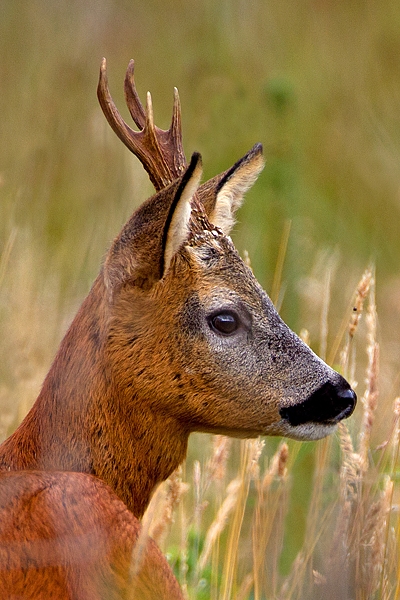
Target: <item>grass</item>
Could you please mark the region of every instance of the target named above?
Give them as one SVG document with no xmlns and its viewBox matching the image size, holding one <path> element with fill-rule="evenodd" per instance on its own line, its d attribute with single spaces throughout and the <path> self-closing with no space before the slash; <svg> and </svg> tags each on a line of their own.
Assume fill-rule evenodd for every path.
<svg viewBox="0 0 400 600">
<path fill-rule="evenodd" d="M 141 168 L 110 130 L 99 110 L 95 93 L 100 59 L 107 56 L 111 91 L 123 114 L 122 80 L 129 58 L 135 57 L 139 96 L 152 91 L 156 123 L 165 128 L 170 120 L 173 85 L 179 86 L 183 110 L 184 145 L 188 156 L 194 149 L 202 151 L 207 178 L 228 167 L 257 141 L 264 143 L 267 166 L 241 211 L 233 239 L 242 253 L 248 249 L 257 277 L 272 296 L 286 321 L 327 361 L 356 381 L 360 403 L 346 430 L 323 442 L 306 444 L 270 439 L 248 443 L 195 435 L 191 439 L 187 464 L 157 495 L 149 527 L 171 558 L 181 583 L 191 598 L 400 598 L 398 570 L 399 524 L 398 444 L 400 337 L 399 216 L 400 148 L 399 6 L 395 0 L 341 3 L 307 1 L 201 2 L 115 0 L 57 3 L 46 0 L 3 0 L 0 4 L 0 356 L 0 439 L 4 439 L 19 423 L 35 399 L 62 336 L 97 273 L 104 251 L 134 208 L 153 192 Z M 358 275 L 373 258 L 376 265 L 376 302 L 367 280 L 364 315 L 356 324 L 361 307 L 353 314 Z M 372 312 L 377 302 L 379 319 Z"/>
</svg>

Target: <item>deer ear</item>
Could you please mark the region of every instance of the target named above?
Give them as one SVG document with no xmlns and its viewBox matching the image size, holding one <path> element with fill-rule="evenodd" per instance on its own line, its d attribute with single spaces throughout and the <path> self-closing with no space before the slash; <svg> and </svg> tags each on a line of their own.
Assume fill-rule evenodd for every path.
<svg viewBox="0 0 400 600">
<path fill-rule="evenodd" d="M 163 238 L 163 265 L 162 274 L 165 274 L 173 257 L 182 245 L 187 240 L 189 233 L 189 223 L 191 215 L 191 200 L 199 185 L 202 174 L 202 165 L 200 153 L 193 153 L 190 164 L 185 173 L 177 190 L 166 221 Z"/>
<path fill-rule="evenodd" d="M 184 174 L 178 179 L 142 204 L 129 220 L 113 243 L 107 255 L 104 266 L 104 279 L 112 297 L 115 290 L 126 284 L 141 289 L 149 289 L 162 278 L 169 266 L 172 258 L 187 238 L 189 233 L 189 223 L 191 212 L 191 199 L 198 186 L 202 172 L 200 154 L 193 154 L 191 161 Z"/>
<path fill-rule="evenodd" d="M 230 231 L 234 223 L 234 215 L 236 211 L 241 205 L 245 192 L 253 185 L 264 166 L 264 161 L 262 153 L 262 144 L 256 144 L 251 150 L 230 169 L 227 171 L 217 185 L 215 203 L 208 215 L 210 222 L 221 229 L 227 235 Z"/>
</svg>

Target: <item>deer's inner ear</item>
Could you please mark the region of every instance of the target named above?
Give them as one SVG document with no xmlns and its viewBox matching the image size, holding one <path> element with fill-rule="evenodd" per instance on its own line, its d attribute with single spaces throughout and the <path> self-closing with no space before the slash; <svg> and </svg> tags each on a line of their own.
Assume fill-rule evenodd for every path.
<svg viewBox="0 0 400 600">
<path fill-rule="evenodd" d="M 234 216 L 236 211 L 240 206 L 243 200 L 244 195 L 249 188 L 253 185 L 264 166 L 264 160 L 262 154 L 262 144 L 257 144 L 226 173 L 219 183 L 216 192 L 216 198 L 214 207 L 209 215 L 209 219 L 213 224 L 221 229 L 227 235 L 230 231 L 234 223 Z"/>
<path fill-rule="evenodd" d="M 191 215 L 191 200 L 198 187 L 202 173 L 201 155 L 195 152 L 177 190 L 165 224 L 163 238 L 163 246 L 162 267 L 161 271 L 163 276 L 166 273 L 173 257 L 187 239 L 189 234 L 189 223 Z"/>
</svg>

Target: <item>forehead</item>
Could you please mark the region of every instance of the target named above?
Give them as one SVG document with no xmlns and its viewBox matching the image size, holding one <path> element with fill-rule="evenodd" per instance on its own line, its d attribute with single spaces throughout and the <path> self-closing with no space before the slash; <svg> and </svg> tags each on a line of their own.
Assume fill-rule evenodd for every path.
<svg viewBox="0 0 400 600">
<path fill-rule="evenodd" d="M 191 244 L 188 249 L 197 274 L 195 285 L 198 289 L 200 296 L 211 295 L 217 298 L 220 294 L 227 295 L 232 298 L 239 297 L 253 304 L 255 302 L 259 303 L 264 293 L 261 287 L 255 278 L 251 270 L 240 257 L 230 238 L 220 235 L 211 238 L 207 236 L 203 243 Z"/>
</svg>

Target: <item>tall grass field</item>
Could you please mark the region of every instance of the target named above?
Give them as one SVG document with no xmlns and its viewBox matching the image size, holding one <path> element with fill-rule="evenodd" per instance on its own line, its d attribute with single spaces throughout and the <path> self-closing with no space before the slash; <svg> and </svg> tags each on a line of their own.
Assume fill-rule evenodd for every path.
<svg viewBox="0 0 400 600">
<path fill-rule="evenodd" d="M 258 141 L 263 143 L 267 165 L 239 213 L 232 238 L 287 322 L 321 357 L 351 381 L 359 400 L 355 413 L 329 439 L 307 443 L 281 439 L 234 440 L 218 436 L 192 435 L 186 463 L 157 490 L 143 520 L 143 531 L 158 540 L 189 600 L 400 600 L 399 445 L 400 417 L 400 6 L 394 0 L 335 2 L 324 0 L 264 1 L 97 0 L 61 2 L 46 0 L 0 0 L 0 442 L 14 430 L 32 405 L 62 337 L 97 273 L 106 250 L 133 210 L 153 192 L 142 167 L 110 130 L 97 103 L 96 88 L 101 57 L 106 56 L 111 93 L 124 118 L 130 122 L 123 96 L 123 79 L 129 59 L 134 57 L 137 88 L 142 100 L 151 89 L 156 123 L 167 129 L 171 116 L 174 85 L 180 89 L 185 153 L 202 152 L 206 179 L 228 168 Z"/>
</svg>

